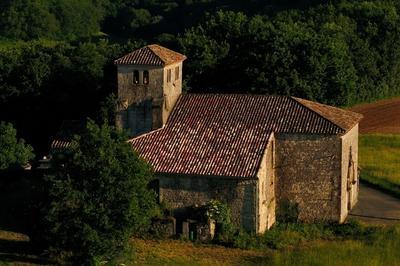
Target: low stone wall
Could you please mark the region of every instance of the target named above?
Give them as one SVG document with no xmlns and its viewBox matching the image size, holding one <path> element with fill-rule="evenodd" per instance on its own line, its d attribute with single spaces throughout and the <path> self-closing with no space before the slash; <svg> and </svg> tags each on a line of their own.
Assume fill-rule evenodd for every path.
<svg viewBox="0 0 400 266">
<path fill-rule="evenodd" d="M 165 217 L 167 218 L 162 218 L 153 220 L 151 226 L 151 232 L 156 236 L 163 238 L 167 238 L 174 237 L 176 234 L 176 219 L 172 217 Z"/>
<path fill-rule="evenodd" d="M 249 231 L 256 231 L 256 198 L 257 180 L 245 180 L 216 177 L 190 176 L 181 176 L 175 175 L 173 176 L 158 176 L 159 181 L 160 201 L 165 203 L 167 206 L 172 208 L 176 216 L 184 215 L 188 207 L 195 205 L 204 205 L 213 199 L 227 203 L 231 211 L 231 215 L 232 221 L 236 226 L 240 226 Z"/>
</svg>

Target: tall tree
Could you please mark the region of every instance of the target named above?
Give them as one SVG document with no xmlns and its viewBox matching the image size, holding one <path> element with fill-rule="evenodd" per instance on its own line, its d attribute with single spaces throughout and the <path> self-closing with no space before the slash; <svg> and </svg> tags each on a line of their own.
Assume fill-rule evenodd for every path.
<svg viewBox="0 0 400 266">
<path fill-rule="evenodd" d="M 156 205 L 154 192 L 147 189 L 149 181 L 153 178 L 151 168 L 142 160 L 137 155 L 121 133 L 108 125 L 98 126 L 93 122 L 89 121 L 86 129 L 82 135 L 76 137 L 62 159 L 54 161 L 55 173 L 47 177 L 50 203 L 44 208 L 45 214 L 45 233 L 47 242 L 54 250 L 71 252 L 76 263 L 92 263 L 101 259 L 109 259 L 123 249 L 132 234 L 146 229 Z"/>
<path fill-rule="evenodd" d="M 31 146 L 26 144 L 23 139 L 18 139 L 16 130 L 14 128 L 11 123 L 0 122 L 0 170 L 7 169 L 14 166 L 23 166 L 27 164 L 30 160 L 34 158 L 33 150 Z"/>
<path fill-rule="evenodd" d="M 54 15 L 50 13 L 49 8 L 48 1 L 22 0 L 3 0 L 0 6 L 0 36 L 16 39 L 32 39 L 42 37 L 54 37 L 58 30 L 58 23 Z"/>
</svg>

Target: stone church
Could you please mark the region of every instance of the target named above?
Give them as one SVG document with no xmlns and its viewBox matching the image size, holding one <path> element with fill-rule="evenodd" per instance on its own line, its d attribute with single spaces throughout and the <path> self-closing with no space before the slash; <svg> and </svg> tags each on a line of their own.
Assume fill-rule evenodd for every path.
<svg viewBox="0 0 400 266">
<path fill-rule="evenodd" d="M 342 223 L 357 201 L 359 185 L 358 172 L 358 124 L 363 116 L 353 112 L 294 97 L 257 95 L 223 94 L 182 94 L 182 69 L 185 56 L 158 45 L 149 45 L 115 60 L 118 71 L 118 95 L 117 126 L 126 130 L 131 136 L 130 145 L 154 168 L 160 202 L 164 202 L 178 214 L 190 206 L 203 204 L 214 198 L 226 203 L 230 208 L 233 222 L 249 231 L 261 233 L 270 228 L 275 222 L 277 210 L 285 202 L 296 205 L 299 220 L 305 222 L 331 221 Z"/>
</svg>

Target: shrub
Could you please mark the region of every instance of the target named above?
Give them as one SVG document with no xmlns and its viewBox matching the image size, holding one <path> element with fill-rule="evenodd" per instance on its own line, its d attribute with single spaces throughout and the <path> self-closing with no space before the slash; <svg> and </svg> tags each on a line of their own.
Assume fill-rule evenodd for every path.
<svg viewBox="0 0 400 266">
<path fill-rule="evenodd" d="M 227 204 L 221 202 L 216 200 L 211 200 L 205 207 L 204 211 L 204 215 L 207 220 L 211 219 L 215 220 L 217 226 L 216 229 L 216 241 L 226 241 L 231 238 L 235 230 L 231 220 L 230 210 Z"/>
<path fill-rule="evenodd" d="M 260 235 L 256 235 L 241 231 L 234 235 L 232 239 L 224 243 L 225 245 L 239 248 L 266 249 L 264 248 L 281 249 L 295 246 L 301 243 L 317 240 L 331 240 L 354 239 L 366 240 L 371 242 L 376 242 L 376 237 L 381 235 L 378 229 L 371 227 L 365 227 L 356 221 L 350 221 L 344 224 L 312 224 L 290 223 L 278 223 L 265 233 Z"/>
<path fill-rule="evenodd" d="M 19 165 L 22 166 L 27 165 L 28 161 L 34 158 L 33 149 L 30 145 L 25 144 L 25 140 L 17 138 L 17 133 L 11 123 L 0 122 L 0 170 L 6 169 L 10 167 Z"/>
<path fill-rule="evenodd" d="M 298 204 L 296 203 L 291 202 L 288 200 L 283 200 L 279 203 L 277 213 L 277 221 L 285 223 L 293 223 L 297 222 L 299 213 L 298 208 Z"/>
<path fill-rule="evenodd" d="M 337 236 L 338 236 L 346 238 L 361 238 L 367 234 L 365 233 L 371 233 L 366 231 L 365 229 L 358 221 L 351 219 L 346 223 L 344 224 L 336 224 L 331 226 L 333 233 Z"/>
<path fill-rule="evenodd" d="M 146 188 L 152 176 L 152 172 L 149 166 L 137 156 L 122 134 L 108 125 L 98 126 L 90 120 L 81 136 L 76 136 L 70 148 L 61 161 L 53 161 L 54 173 L 46 177 L 49 201 L 44 210 L 43 235 L 48 246 L 55 255 L 66 254 L 76 263 L 92 264 L 104 259 L 111 259 L 126 247 L 127 242 L 132 234 L 147 230 L 155 207 L 155 193 Z"/>
</svg>

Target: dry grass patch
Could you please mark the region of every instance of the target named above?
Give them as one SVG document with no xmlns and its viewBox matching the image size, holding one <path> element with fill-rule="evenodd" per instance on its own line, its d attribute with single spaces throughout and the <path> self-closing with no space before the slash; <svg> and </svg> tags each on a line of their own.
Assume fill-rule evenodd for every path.
<svg viewBox="0 0 400 266">
<path fill-rule="evenodd" d="M 256 263 L 266 259 L 268 255 L 271 251 L 267 252 L 229 248 L 212 245 L 198 245 L 191 242 L 187 242 L 176 240 L 165 240 L 159 241 L 153 240 L 133 239 L 132 241 L 136 254 L 136 264 L 141 265 L 223 265 L 247 265 Z"/>
<path fill-rule="evenodd" d="M 23 234 L 21 233 L 8 231 L 0 230 L 0 240 L 13 241 L 29 242 L 30 241 L 29 237 L 25 234 Z"/>
</svg>

